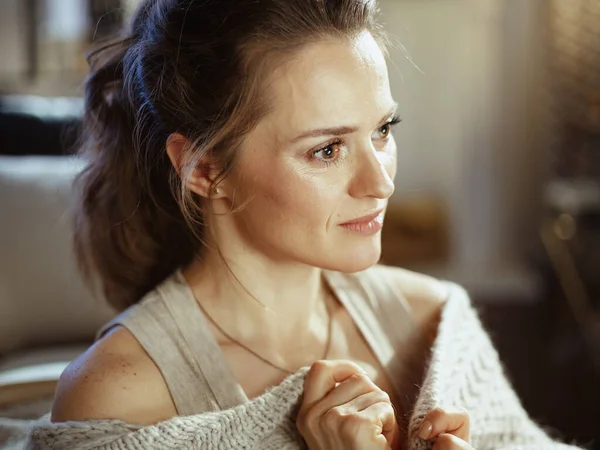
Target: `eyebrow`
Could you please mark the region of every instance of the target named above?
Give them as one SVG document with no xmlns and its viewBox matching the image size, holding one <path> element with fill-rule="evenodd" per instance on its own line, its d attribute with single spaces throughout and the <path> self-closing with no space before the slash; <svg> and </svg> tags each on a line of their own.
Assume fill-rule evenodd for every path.
<svg viewBox="0 0 600 450">
<path fill-rule="evenodd" d="M 335 127 L 316 129 L 304 132 L 292 139 L 292 142 L 296 142 L 309 137 L 331 136 L 334 135 L 344 135 L 353 133 L 358 130 L 358 126 L 338 126 L 340 127 Z M 389 118 L 396 112 L 398 105 L 399 104 L 395 102 L 386 115 L 384 115 L 381 121 L 382 122 Z"/>
</svg>

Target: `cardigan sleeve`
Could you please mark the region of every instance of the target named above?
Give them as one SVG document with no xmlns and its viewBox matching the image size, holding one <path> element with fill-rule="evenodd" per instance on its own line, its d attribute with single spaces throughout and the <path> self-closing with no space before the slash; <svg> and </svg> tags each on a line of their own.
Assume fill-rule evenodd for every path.
<svg viewBox="0 0 600 450">
<path fill-rule="evenodd" d="M 530 418 L 513 388 L 489 336 L 484 329 L 467 293 L 463 288 L 453 283 L 448 283 L 452 292 L 444 306 L 436 340 L 432 349 L 428 372 L 414 410 L 410 429 L 414 433 L 427 412 L 435 406 L 462 406 L 468 410 L 471 418 L 471 445 L 478 450 L 574 450 L 580 447 L 564 444 L 552 439 L 544 429 Z M 413 436 L 413 449 L 424 449 L 432 445 Z"/>
<path fill-rule="evenodd" d="M 299 450 L 303 448 L 303 441 L 295 426 L 295 412 L 303 389 L 304 379 L 308 368 L 303 368 L 288 377 L 279 385 L 272 388 L 257 398 L 229 409 L 188 416 L 177 416 L 154 425 L 145 426 L 130 424 L 117 420 L 92 420 L 85 422 L 71 422 L 51 423 L 49 414 L 32 423 L 24 446 L 25 450 L 68 450 L 74 448 L 92 450 L 142 450 L 156 448 L 211 450 L 236 450 L 242 448 L 258 448 L 266 450 Z"/>
</svg>

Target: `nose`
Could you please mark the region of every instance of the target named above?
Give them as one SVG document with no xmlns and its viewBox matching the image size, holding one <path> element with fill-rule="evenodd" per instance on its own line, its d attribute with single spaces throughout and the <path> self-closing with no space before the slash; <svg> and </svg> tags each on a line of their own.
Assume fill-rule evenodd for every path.
<svg viewBox="0 0 600 450">
<path fill-rule="evenodd" d="M 350 195 L 357 198 L 366 197 L 371 197 L 379 199 L 387 199 L 394 193 L 394 183 L 391 175 L 395 169 L 395 157 L 384 151 L 377 151 L 371 143 L 361 151 L 355 152 L 361 156 L 356 159 L 356 171 L 350 187 Z"/>
</svg>

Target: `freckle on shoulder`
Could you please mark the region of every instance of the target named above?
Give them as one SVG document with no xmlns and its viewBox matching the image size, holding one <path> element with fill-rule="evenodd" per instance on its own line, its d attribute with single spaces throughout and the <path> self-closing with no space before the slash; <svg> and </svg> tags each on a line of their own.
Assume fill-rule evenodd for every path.
<svg viewBox="0 0 600 450">
<path fill-rule="evenodd" d="M 92 419 L 119 419 L 130 423 L 147 424 L 155 423 L 176 414 L 169 393 L 157 368 L 132 335 L 124 328 L 117 328 L 109 333 L 71 363 L 61 376 L 56 392 L 52 413 L 52 422 L 77 421 L 84 421 Z"/>
</svg>

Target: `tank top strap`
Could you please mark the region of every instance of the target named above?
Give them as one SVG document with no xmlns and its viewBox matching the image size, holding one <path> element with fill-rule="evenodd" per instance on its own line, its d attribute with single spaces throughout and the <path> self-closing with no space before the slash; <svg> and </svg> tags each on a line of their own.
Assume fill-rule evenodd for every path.
<svg viewBox="0 0 600 450">
<path fill-rule="evenodd" d="M 204 316 L 201 312 L 194 296 L 179 270 L 143 298 L 138 304 L 134 305 L 103 326 L 97 334 L 97 340 L 111 328 L 117 325 L 125 327 L 132 333 L 160 370 L 167 385 L 179 416 L 183 416 L 226 409 L 244 402 L 248 400 L 229 368 Z"/>
<path fill-rule="evenodd" d="M 414 347 L 416 338 L 420 344 L 422 337 L 410 306 L 398 287 L 378 265 L 352 275 L 338 272 L 326 271 L 326 275 L 331 287 L 354 321 L 363 336 L 389 377 L 405 412 L 410 408 L 412 398 L 406 394 L 406 380 L 412 376 L 413 364 L 410 348 Z"/>
</svg>

